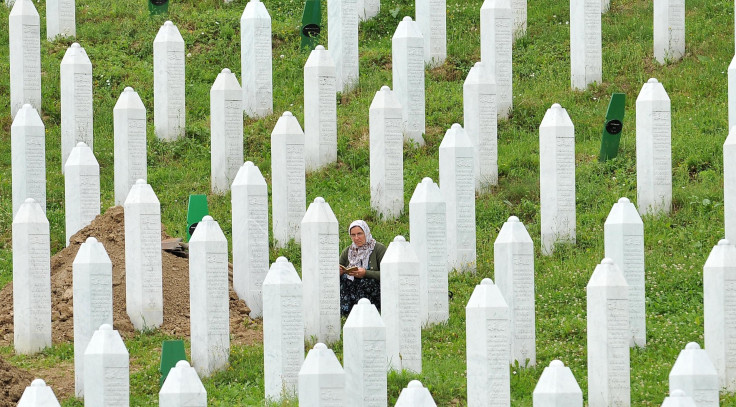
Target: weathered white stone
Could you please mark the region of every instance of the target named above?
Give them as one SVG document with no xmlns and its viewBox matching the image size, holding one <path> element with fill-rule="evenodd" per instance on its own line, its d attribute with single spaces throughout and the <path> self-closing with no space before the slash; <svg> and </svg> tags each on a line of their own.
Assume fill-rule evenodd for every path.
<svg viewBox="0 0 736 407">
<path fill-rule="evenodd" d="M 509 308 L 510 363 L 517 361 L 520 366 L 536 366 L 535 299 L 534 260 L 534 247 L 533 242 L 526 229 L 516 216 L 511 216 L 503 225 L 494 243 L 494 266 L 496 283 L 504 298 Z"/>
<path fill-rule="evenodd" d="M 575 378 L 570 368 L 565 366 L 560 360 L 553 360 L 548 367 L 545 367 L 543 372 L 538 381 L 533 393 L 533 407 L 583 407 L 583 398 L 582 391 Z"/>
<path fill-rule="evenodd" d="M 50 275 L 50 237 L 49 223 L 40 205 L 29 197 L 19 208 L 12 224 L 13 274 L 13 327 L 15 352 L 19 354 L 30 354 L 35 353 L 51 345 L 51 298 Z"/>
<path fill-rule="evenodd" d="M 402 111 L 400 103 L 388 86 L 383 86 L 376 94 L 370 106 L 369 115 L 370 149 L 370 169 L 371 205 L 384 219 L 396 219 L 404 209 L 403 158 Z"/>
<path fill-rule="evenodd" d="M 170 370 L 159 392 L 159 407 L 207 407 L 207 392 L 202 383 L 195 369 L 185 360 L 178 361 L 175 367 Z"/>
<path fill-rule="evenodd" d="M 114 201 L 116 205 L 122 205 L 125 201 L 129 191 L 138 179 L 147 180 L 146 115 L 146 110 L 137 92 L 132 87 L 126 87 L 120 96 L 113 109 L 114 127 Z"/>
<path fill-rule="evenodd" d="M 566 110 L 556 103 L 547 111 L 540 125 L 540 196 L 541 230 L 541 251 L 543 255 L 552 255 L 555 243 L 575 243 L 576 238 L 575 147 L 575 128 Z"/>
<path fill-rule="evenodd" d="M 646 343 L 645 290 L 644 225 L 634 205 L 627 198 L 622 197 L 613 206 L 605 222 L 604 228 L 605 244 L 605 256 L 613 260 L 623 273 L 629 287 L 629 325 L 630 329 L 629 340 L 630 347 L 644 347 Z"/>
<path fill-rule="evenodd" d="M 449 319 L 448 284 L 447 241 L 446 203 L 438 186 L 429 178 L 425 178 L 417 186 L 409 203 L 411 243 L 420 261 L 420 305 L 423 324 L 443 323 Z"/>
<path fill-rule="evenodd" d="M 706 351 L 700 348 L 699 344 L 691 342 L 686 345 L 685 349 L 680 352 L 669 374 L 669 384 L 670 392 L 680 389 L 692 397 L 697 407 L 712 407 L 719 406 L 719 380 L 717 371 L 710 359 Z"/>
<path fill-rule="evenodd" d="M 386 347 L 389 364 L 389 368 L 398 371 L 407 370 L 421 374 L 422 364 L 421 331 L 422 318 L 420 314 L 420 263 L 412 245 L 402 236 L 396 236 L 387 249 L 381 262 L 381 314 L 386 327 Z"/>
<path fill-rule="evenodd" d="M 33 198 L 41 207 L 44 212 L 46 211 L 46 186 L 45 127 L 37 111 L 29 104 L 25 104 L 16 114 L 11 127 L 12 190 L 13 216 L 17 214 L 20 206 L 28 198 Z"/>
<path fill-rule="evenodd" d="M 304 147 L 305 140 L 303 131 L 297 120 L 290 111 L 286 111 L 278 120 L 271 134 L 272 200 L 273 236 L 276 247 L 284 247 L 291 238 L 300 243 L 300 224 L 305 212 L 306 202 L 305 168 Z"/>
<path fill-rule="evenodd" d="M 298 376 L 298 385 L 299 405 L 303 407 L 314 407 L 345 406 L 345 373 L 333 351 L 321 343 L 317 343 L 307 354 Z"/>
<path fill-rule="evenodd" d="M 362 298 L 352 309 L 343 328 L 343 359 L 346 381 L 345 380 L 346 405 L 358 407 L 375 407 L 387 405 L 387 368 L 386 345 L 386 327 L 376 307 L 367 298 Z"/>
<path fill-rule="evenodd" d="M 76 31 L 75 6 L 75 0 L 46 0 L 46 23 L 47 39 L 52 42 L 57 36 L 68 37 L 76 37 Z"/>
<path fill-rule="evenodd" d="M 358 32 L 359 19 L 356 0 L 328 0 L 328 41 L 328 48 L 335 64 L 336 70 L 336 88 L 338 92 L 347 92 L 357 85 L 359 80 L 359 65 Z"/>
<path fill-rule="evenodd" d="M 467 390 L 468 406 L 510 405 L 510 388 L 509 359 L 510 351 L 509 308 L 501 292 L 491 279 L 482 279 L 481 284 L 476 286 L 466 306 L 466 340 L 467 362 Z"/>
<path fill-rule="evenodd" d="M 310 54 L 304 67 L 304 121 L 305 143 L 305 166 L 307 171 L 315 171 L 337 161 L 337 126 L 336 77 L 335 64 L 329 52 L 320 44 Z"/>
<path fill-rule="evenodd" d="M 68 247 L 70 237 L 93 221 L 96 216 L 100 214 L 100 172 L 99 165 L 91 149 L 84 142 L 79 142 L 71 152 L 65 166 L 65 205 L 66 243 Z"/>
<path fill-rule="evenodd" d="M 257 118 L 269 115 L 273 112 L 272 56 L 271 29 L 271 18 L 264 4 L 259 0 L 250 0 L 246 6 L 240 20 L 241 28 L 241 56 L 243 109 L 248 116 Z"/>
<path fill-rule="evenodd" d="M 463 107 L 465 131 L 475 147 L 476 154 L 474 155 L 475 183 L 476 191 L 484 191 L 491 185 L 497 185 L 498 178 L 497 115 L 496 85 L 494 78 L 481 62 L 477 62 L 471 69 L 467 76 L 463 86 Z"/>
<path fill-rule="evenodd" d="M 475 271 L 476 265 L 475 187 L 474 174 L 474 148 L 463 128 L 455 122 L 447 131 L 439 147 L 439 178 L 441 190 L 446 203 L 447 213 L 447 247 L 449 268 L 461 271 Z"/>
<path fill-rule="evenodd" d="M 166 141 L 172 141 L 184 136 L 185 130 L 185 43 L 177 27 L 170 21 L 166 21 L 159 31 L 154 40 L 153 49 L 154 71 L 154 124 L 156 136 L 160 139 Z"/>
<path fill-rule="evenodd" d="M 424 62 L 431 67 L 436 67 L 444 64 L 447 56 L 447 38 L 446 7 L 446 0 L 416 0 L 415 5 L 415 19 L 419 26 L 424 39 Z"/>
<path fill-rule="evenodd" d="M 653 19 L 654 55 L 655 59 L 658 63 L 673 62 L 681 59 L 685 52 L 685 0 L 654 0 L 653 11 L 654 21 Z"/>
<path fill-rule="evenodd" d="M 233 267 L 233 287 L 238 296 L 245 301 L 250 309 L 249 317 L 254 318 L 261 317 L 263 306 L 262 285 L 269 269 L 268 188 L 265 180 L 257 166 L 248 161 L 240 168 L 231 188 Z"/>
<path fill-rule="evenodd" d="M 683 391 L 678 389 L 670 392 L 670 396 L 665 399 L 662 404 L 662 407 L 697 407 L 693 398 L 688 395 Z"/>
<path fill-rule="evenodd" d="M 586 289 L 587 304 L 588 403 L 590 407 L 620 406 L 625 407 L 630 406 L 630 371 L 628 323 L 629 304 L 628 306 L 629 289 L 623 274 L 611 259 L 605 258 L 594 270 Z"/>
<path fill-rule="evenodd" d="M 129 407 L 129 354 L 123 341 L 118 331 L 113 329 L 111 324 L 103 324 L 94 332 L 84 353 L 84 399 L 85 405 L 94 406 L 117 407 Z"/>
<path fill-rule="evenodd" d="M 80 398 L 84 396 L 84 353 L 91 338 L 97 328 L 104 324 L 113 325 L 112 263 L 102 243 L 98 242 L 95 237 L 88 237 L 85 243 L 81 245 L 73 262 L 73 299 L 74 341 L 74 359 L 75 391 L 76 397 Z"/>
<path fill-rule="evenodd" d="M 306 338 L 316 338 L 318 342 L 327 343 L 333 343 L 338 341 L 340 337 L 340 290 L 339 273 L 335 272 L 335 265 L 339 263 L 340 252 L 338 222 L 329 204 L 321 197 L 317 197 L 309 206 L 301 223 L 302 267 L 305 333 Z"/>
<path fill-rule="evenodd" d="M 584 90 L 589 84 L 602 81 L 602 44 L 601 11 L 601 0 L 571 0 L 570 7 L 570 51 L 571 73 L 571 87 L 576 90 Z"/>
<path fill-rule="evenodd" d="M 227 367 L 230 349 L 228 258 L 228 244 L 226 238 L 217 222 L 210 216 L 204 216 L 192 235 L 189 243 L 190 261 L 189 273 L 190 289 L 191 361 L 200 377 L 207 377 L 214 373 Z"/>
<path fill-rule="evenodd" d="M 29 387 L 27 386 L 22 395 L 17 405 L 19 407 L 61 407 L 51 387 L 46 385 L 45 381 L 41 379 L 34 379 Z"/>
<path fill-rule="evenodd" d="M 514 17 L 510 0 L 485 0 L 480 10 L 481 44 L 481 59 L 484 67 L 495 80 L 496 84 L 496 96 L 497 118 L 502 119 L 508 118 L 513 105 L 512 85 L 512 50 Z"/>
<path fill-rule="evenodd" d="M 425 132 L 425 107 L 424 40 L 418 23 L 412 21 L 411 17 L 406 16 L 399 24 L 392 38 L 392 73 L 394 94 L 402 108 L 402 128 L 405 140 L 419 144 L 424 146 L 424 140 L 422 136 Z"/>
<path fill-rule="evenodd" d="M 672 194 L 671 132 L 671 110 L 670 99 L 661 83 L 652 77 L 648 82 L 644 84 L 636 100 L 636 140 L 637 178 L 637 199 L 639 213 L 643 215 L 663 213 L 669 213 L 671 208 Z"/>
<path fill-rule="evenodd" d="M 401 392 L 397 400 L 396 407 L 437 407 L 428 389 L 424 387 L 420 381 L 416 380 L 412 380 Z"/>
<path fill-rule="evenodd" d="M 729 240 L 723 239 L 712 250 L 703 268 L 704 308 L 704 321 L 705 329 L 704 343 L 706 352 L 718 372 L 720 381 L 718 386 L 730 392 L 736 391 L 736 361 L 734 357 L 736 353 L 736 248 Z"/>
<path fill-rule="evenodd" d="M 728 67 L 728 114 L 729 122 L 728 126 L 729 130 L 736 126 L 736 55 L 735 55 Z"/>
<path fill-rule="evenodd" d="M 83 142 L 93 149 L 93 86 L 92 65 L 84 49 L 77 43 L 73 43 L 67 50 L 61 62 L 60 69 L 61 124 L 61 159 L 62 173 L 64 169 L 64 165 L 71 151 L 79 142 Z M 74 0 L 56 0 L 60 1 L 69 1 L 74 2 Z"/>
<path fill-rule="evenodd" d="M 380 11 L 380 0 L 356 0 L 356 8 L 358 12 L 359 20 L 364 21 L 371 19 L 377 15 Z"/>
<path fill-rule="evenodd" d="M 723 145 L 723 180 L 725 236 L 729 241 L 736 242 L 736 129 L 732 126 L 729 133 Z M 736 92 L 736 86 L 732 89 Z"/>
<path fill-rule="evenodd" d="M 527 25 L 527 0 L 512 0 L 512 9 L 514 17 L 514 21 L 513 38 L 515 42 L 517 39 L 526 35 Z"/>
<path fill-rule="evenodd" d="M 291 397 L 297 395 L 299 372 L 304 360 L 304 325 L 302 309 L 303 305 L 303 290 L 302 283 L 293 265 L 285 257 L 280 257 L 272 265 L 263 283 L 263 312 L 264 370 L 265 395 L 267 399 L 278 400 L 284 396 Z"/>
<path fill-rule="evenodd" d="M 32 105 L 37 111 L 41 111 L 41 58 L 40 35 L 40 17 L 31 0 L 16 0 L 13 5 L 9 17 L 9 54 L 10 76 L 10 96 L 11 116 L 15 117 L 17 112 L 26 104 Z"/>
<path fill-rule="evenodd" d="M 138 180 L 132 187 L 124 203 L 126 272 L 126 309 L 132 323 L 136 330 L 154 329 L 160 326 L 163 322 L 162 258 L 161 253 L 161 216 L 160 203 L 152 188 L 142 180 Z"/>
<path fill-rule="evenodd" d="M 243 162 L 243 127 L 242 92 L 235 75 L 226 67 L 217 77 L 210 91 L 211 154 L 211 189 L 214 194 L 223 194 L 227 192 Z"/>
</svg>

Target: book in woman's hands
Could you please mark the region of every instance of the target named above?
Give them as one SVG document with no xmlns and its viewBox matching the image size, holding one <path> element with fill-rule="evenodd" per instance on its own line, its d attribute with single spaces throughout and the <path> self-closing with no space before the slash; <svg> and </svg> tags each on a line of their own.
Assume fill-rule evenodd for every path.
<svg viewBox="0 0 736 407">
<path fill-rule="evenodd" d="M 358 270 L 357 266 L 350 267 L 346 267 L 342 265 L 340 265 L 340 269 L 342 273 L 346 275 L 346 276 L 349 280 L 353 281 L 355 277 L 350 273 L 352 273 Z"/>
</svg>

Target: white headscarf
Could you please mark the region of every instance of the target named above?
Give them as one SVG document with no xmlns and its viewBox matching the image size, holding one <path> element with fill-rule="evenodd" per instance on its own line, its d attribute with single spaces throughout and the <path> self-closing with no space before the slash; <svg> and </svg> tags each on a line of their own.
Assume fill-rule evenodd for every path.
<svg viewBox="0 0 736 407">
<path fill-rule="evenodd" d="M 376 241 L 372 236 L 369 227 L 365 221 L 361 220 L 355 220 L 350 225 L 348 229 L 348 233 L 356 226 L 361 228 L 365 235 L 365 243 L 359 247 L 352 243 L 348 250 L 348 261 L 350 267 L 355 266 L 365 268 L 367 269 L 369 261 L 370 255 L 375 247 Z"/>
</svg>

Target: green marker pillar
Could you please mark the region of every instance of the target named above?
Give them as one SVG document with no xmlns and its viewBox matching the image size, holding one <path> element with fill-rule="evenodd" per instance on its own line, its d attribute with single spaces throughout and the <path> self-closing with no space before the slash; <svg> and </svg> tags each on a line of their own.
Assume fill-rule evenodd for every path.
<svg viewBox="0 0 736 407">
<path fill-rule="evenodd" d="M 321 0 L 307 0 L 305 6 L 302 20 L 301 35 L 301 49 L 305 51 L 311 51 L 318 45 L 321 28 Z"/>
<path fill-rule="evenodd" d="M 148 3 L 150 15 L 163 14 L 168 13 L 168 0 L 149 0 L 149 3 Z"/>
<path fill-rule="evenodd" d="M 202 219 L 204 216 L 209 215 L 207 199 L 206 195 L 190 195 L 188 204 L 187 223 L 187 240 L 188 242 L 197 225 Z"/>
<path fill-rule="evenodd" d="M 186 355 L 183 340 L 167 340 L 162 342 L 162 349 L 160 367 L 161 378 L 160 379 L 160 387 L 162 386 L 171 368 L 175 367 L 177 362 L 181 360 L 186 360 Z"/>
<path fill-rule="evenodd" d="M 601 162 L 617 157 L 619 147 L 625 110 L 625 93 L 613 93 L 607 110 L 605 126 L 602 133 L 601 146 L 599 160 Z"/>
</svg>

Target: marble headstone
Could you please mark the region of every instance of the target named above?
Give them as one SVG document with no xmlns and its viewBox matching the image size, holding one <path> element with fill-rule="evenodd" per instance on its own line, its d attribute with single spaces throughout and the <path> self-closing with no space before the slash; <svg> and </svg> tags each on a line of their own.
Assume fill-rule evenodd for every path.
<svg viewBox="0 0 736 407">
<path fill-rule="evenodd" d="M 305 169 L 304 146 L 305 140 L 303 131 L 296 118 L 287 110 L 278 120 L 271 134 L 271 160 L 273 235 L 275 247 L 284 247 L 291 238 L 300 243 L 300 223 L 305 213 L 306 201 Z"/>
<path fill-rule="evenodd" d="M 92 64 L 85 51 L 76 41 L 67 50 L 61 62 L 60 69 L 61 126 L 61 159 L 62 173 L 64 165 L 71 151 L 79 142 L 84 142 L 93 150 L 93 85 Z M 61 2 L 68 1 L 74 2 L 74 0 L 56 0 Z"/>
<path fill-rule="evenodd" d="M 359 20 L 356 0 L 328 0 L 328 28 L 328 48 L 335 64 L 336 72 L 336 86 L 337 92 L 348 92 L 358 84 L 359 76 L 358 26 Z"/>
<path fill-rule="evenodd" d="M 533 407 L 583 407 L 583 396 L 582 391 L 575 378 L 570 368 L 566 366 L 560 360 L 553 360 L 548 367 L 545 367 L 541 375 L 533 392 Z"/>
<path fill-rule="evenodd" d="M 381 217 L 388 219 L 398 218 L 404 207 L 403 145 L 402 126 L 402 108 L 394 93 L 388 86 L 383 86 L 376 94 L 370 106 L 369 115 L 370 149 L 370 169 L 371 207 L 376 210 Z"/>
<path fill-rule="evenodd" d="M 159 31 L 154 40 L 153 47 L 154 75 L 154 124 L 156 136 L 160 139 L 166 141 L 172 141 L 183 137 L 185 132 L 185 43 L 177 27 L 170 21 L 166 21 Z"/>
<path fill-rule="evenodd" d="M 70 237 L 83 228 L 91 223 L 100 212 L 100 170 L 99 165 L 91 149 L 84 142 L 79 142 L 71 152 L 65 164 L 65 217 L 66 243 L 68 247 Z"/>
<path fill-rule="evenodd" d="M 129 378 L 129 353 L 118 331 L 113 329 L 111 324 L 103 324 L 94 332 L 84 353 L 84 399 L 85 405 L 94 406 L 117 407 L 129 407 L 129 391 L 130 387 Z"/>
<path fill-rule="evenodd" d="M 357 0 L 356 4 L 356 8 L 358 12 L 359 20 L 364 21 L 374 18 L 379 13 L 380 9 L 380 0 Z"/>
<path fill-rule="evenodd" d="M 45 127 L 37 111 L 29 104 L 25 104 L 16 114 L 11 126 L 12 196 L 13 217 L 17 214 L 19 207 L 28 198 L 33 198 L 41 207 L 44 212 L 46 211 L 46 150 Z"/>
<path fill-rule="evenodd" d="M 636 100 L 636 147 L 637 201 L 639 213 L 643 215 L 665 213 L 669 213 L 671 208 L 672 194 L 671 124 L 671 110 L 670 99 L 662 84 L 652 77 L 643 86 Z"/>
<path fill-rule="evenodd" d="M 662 407 L 697 407 L 692 397 L 688 395 L 683 391 L 678 389 L 670 392 L 670 396 L 665 399 L 662 404 Z"/>
<path fill-rule="evenodd" d="M 32 0 L 15 0 L 9 16 L 9 54 L 10 76 L 10 98 L 11 116 L 15 117 L 17 112 L 27 103 L 34 107 L 37 111 L 41 111 L 41 57 L 40 34 L 40 18 Z"/>
<path fill-rule="evenodd" d="M 46 385 L 45 381 L 41 379 L 34 379 L 30 386 L 26 387 L 17 405 L 19 407 L 61 407 L 51 387 Z"/>
<path fill-rule="evenodd" d="M 337 161 L 337 126 L 336 77 L 335 64 L 329 52 L 320 44 L 310 54 L 304 67 L 304 122 L 305 144 L 305 165 L 307 171 L 315 171 Z"/>
<path fill-rule="evenodd" d="M 570 52 L 571 74 L 571 85 L 574 90 L 585 90 L 589 84 L 602 82 L 602 39 L 601 0 L 571 0 L 570 5 Z"/>
<path fill-rule="evenodd" d="M 228 191 L 235 177 L 243 162 L 243 127 L 242 92 L 235 75 L 229 69 L 225 68 L 218 75 L 210 91 L 211 154 L 211 189 L 214 194 L 224 194 Z"/>
<path fill-rule="evenodd" d="M 258 118 L 270 115 L 273 111 L 272 57 L 271 18 L 263 2 L 259 0 L 250 0 L 246 6 L 240 20 L 241 30 L 241 58 L 243 111 L 250 117 Z"/>
<path fill-rule="evenodd" d="M 477 152 L 474 157 L 475 187 L 478 192 L 486 191 L 489 186 L 498 184 L 498 157 L 497 134 L 497 109 L 496 84 L 494 78 L 481 62 L 477 62 L 471 69 L 467 76 L 463 86 L 463 113 L 465 129 Z"/>
<path fill-rule="evenodd" d="M 480 11 L 481 47 L 481 60 L 489 75 L 495 78 L 496 86 L 496 97 L 497 119 L 508 119 L 513 103 L 512 84 L 512 49 L 514 18 L 511 4 L 511 0 L 485 0 Z"/>
<path fill-rule="evenodd" d="M 46 0 L 46 33 L 48 41 L 53 41 L 57 36 L 68 37 L 76 37 L 76 31 L 75 6 L 75 0 Z"/>
<path fill-rule="evenodd" d="M 685 0 L 654 0 L 653 5 L 653 34 L 654 42 L 653 47 L 655 60 L 661 64 L 678 61 L 685 53 Z"/>
<path fill-rule="evenodd" d="M 170 370 L 159 392 L 159 407 L 207 407 L 207 392 L 202 383 L 195 369 L 185 360 L 182 360 L 177 362 L 175 367 Z"/>
<path fill-rule="evenodd" d="M 367 298 L 362 298 L 352 309 L 343 327 L 343 357 L 345 376 L 346 405 L 357 407 L 387 406 L 387 368 L 386 345 L 386 327 L 376 307 Z"/>
<path fill-rule="evenodd" d="M 735 55 L 728 67 L 728 117 L 729 119 L 728 124 L 728 128 L 731 129 L 736 125 L 736 55 Z"/>
<path fill-rule="evenodd" d="M 719 391 L 720 387 L 718 373 L 705 350 L 701 349 L 698 343 L 690 342 L 686 346 L 679 354 L 669 374 L 669 384 L 670 392 L 680 389 L 693 398 L 697 407 L 715 407 L 719 406 Z"/>
<path fill-rule="evenodd" d="M 114 201 L 116 205 L 122 205 L 127 197 L 129 191 L 138 179 L 147 180 L 146 116 L 146 109 L 137 92 L 132 87 L 126 87 L 118 99 L 113 110 L 114 132 Z"/>
<path fill-rule="evenodd" d="M 513 38 L 515 42 L 517 39 L 526 35 L 527 25 L 527 0 L 512 0 L 512 8 L 514 19 L 514 23 Z"/>
<path fill-rule="evenodd" d="M 318 343 L 308 353 L 302 365 L 298 375 L 298 393 L 299 405 L 303 407 L 316 407 L 345 406 L 345 373 L 334 352 L 322 343 Z"/>
<path fill-rule="evenodd" d="M 415 19 L 419 26 L 424 40 L 424 62 L 432 68 L 437 67 L 444 64 L 447 56 L 447 11 L 446 0 L 416 0 L 415 5 Z"/>
<path fill-rule="evenodd" d="M 436 407 L 436 404 L 428 389 L 424 387 L 420 381 L 416 380 L 412 380 L 401 392 L 397 401 L 395 407 Z"/>
<path fill-rule="evenodd" d="M 402 127 L 405 140 L 424 146 L 423 135 L 425 131 L 425 84 L 424 41 L 419 25 L 407 16 L 399 24 L 392 38 L 392 68 L 393 92 L 402 108 Z"/>
</svg>

